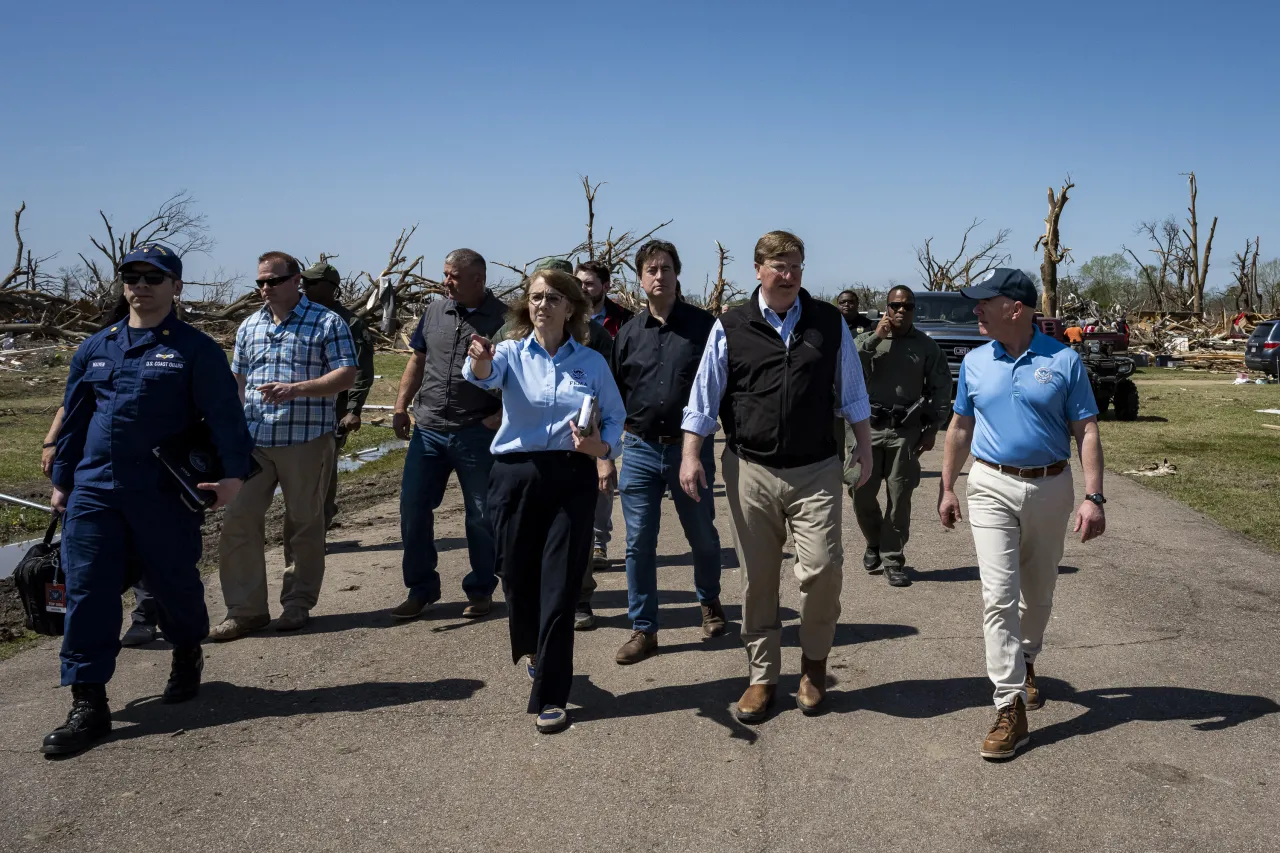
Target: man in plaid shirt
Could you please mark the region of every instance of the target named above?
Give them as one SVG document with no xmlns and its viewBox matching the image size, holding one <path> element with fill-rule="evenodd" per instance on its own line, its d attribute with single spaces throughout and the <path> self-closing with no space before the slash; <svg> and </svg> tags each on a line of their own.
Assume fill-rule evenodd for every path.
<svg viewBox="0 0 1280 853">
<path fill-rule="evenodd" d="M 284 252 L 268 252 L 259 258 L 257 283 L 265 305 L 246 319 L 238 329 L 232 362 L 261 473 L 249 479 L 225 512 L 219 546 L 220 580 L 228 611 L 226 619 L 209 633 L 214 641 L 229 641 L 265 627 L 270 622 L 264 553 L 265 517 L 278 484 L 285 500 L 287 545 L 294 562 L 285 569 L 281 601 L 284 611 L 276 623 L 277 631 L 303 628 L 322 586 L 325 556 L 324 500 L 334 458 L 335 395 L 352 387 L 357 374 L 354 344 L 346 325 L 338 315 L 309 300 L 300 291 L 300 268 L 296 259 Z"/>
</svg>

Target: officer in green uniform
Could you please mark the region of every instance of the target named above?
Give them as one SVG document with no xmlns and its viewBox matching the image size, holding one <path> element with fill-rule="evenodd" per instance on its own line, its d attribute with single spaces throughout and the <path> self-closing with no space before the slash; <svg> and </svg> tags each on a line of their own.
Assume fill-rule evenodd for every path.
<svg viewBox="0 0 1280 853">
<path fill-rule="evenodd" d="M 914 328 L 915 299 L 911 289 L 899 286 L 889 291 L 886 311 L 873 331 L 861 333 L 856 340 L 871 404 L 872 450 L 872 475 L 861 488 L 854 487 L 859 477 L 851 458 L 846 463 L 845 480 L 854 503 L 856 519 L 868 544 L 862 562 L 868 572 L 875 572 L 883 565 L 885 578 L 892 586 L 908 586 L 903 551 L 909 537 L 912 493 L 920 482 L 920 453 L 933 449 L 938 428 L 943 425 L 949 409 L 952 376 L 938 343 Z M 887 483 L 888 505 L 882 512 L 878 498 L 882 482 Z M 854 439 L 846 437 L 851 447 Z"/>
<path fill-rule="evenodd" d="M 349 433 L 358 431 L 361 427 L 362 410 L 374 382 L 374 346 L 363 320 L 344 307 L 338 299 L 342 278 L 335 267 L 323 261 L 313 265 L 301 273 L 303 289 L 308 299 L 321 305 L 337 314 L 347 323 L 355 348 L 357 364 L 357 377 L 353 386 L 347 391 L 340 392 L 335 399 L 336 410 L 335 451 L 340 451 Z M 334 463 L 325 499 L 325 527 L 329 529 L 337 512 L 336 497 L 338 452 L 334 452 Z"/>
</svg>

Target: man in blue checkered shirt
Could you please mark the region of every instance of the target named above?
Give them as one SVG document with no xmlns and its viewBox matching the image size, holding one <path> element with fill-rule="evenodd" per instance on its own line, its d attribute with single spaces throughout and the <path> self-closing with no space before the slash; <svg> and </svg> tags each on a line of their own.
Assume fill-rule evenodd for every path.
<svg viewBox="0 0 1280 853">
<path fill-rule="evenodd" d="M 267 252 L 259 258 L 257 284 L 264 301 L 263 308 L 246 319 L 238 329 L 232 362 L 261 473 L 249 479 L 224 514 L 219 551 L 221 587 L 228 610 L 226 619 L 209 633 L 214 641 L 229 641 L 265 627 L 270 621 L 264 553 L 265 516 L 278 484 L 285 502 L 284 534 L 294 562 L 286 565 L 277 630 L 296 630 L 304 626 L 317 600 L 323 580 L 325 556 L 324 499 L 334 460 L 335 395 L 353 386 L 357 374 L 355 348 L 346 323 L 338 315 L 307 299 L 300 291 L 300 268 L 296 259 L 283 252 Z"/>
</svg>

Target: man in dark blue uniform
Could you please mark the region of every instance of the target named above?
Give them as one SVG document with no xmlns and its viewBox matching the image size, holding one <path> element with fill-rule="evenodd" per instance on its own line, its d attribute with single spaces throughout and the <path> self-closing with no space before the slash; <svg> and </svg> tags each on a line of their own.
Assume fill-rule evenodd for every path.
<svg viewBox="0 0 1280 853">
<path fill-rule="evenodd" d="M 192 699 L 198 692 L 203 661 L 201 642 L 210 627 L 197 565 L 201 552 L 201 513 L 191 512 L 179 498 L 178 488 L 153 454 L 154 448 L 205 420 L 223 466 L 225 479 L 198 486 L 216 494 L 215 510 L 235 496 L 249 471 L 252 445 L 227 357 L 214 341 L 173 316 L 174 299 L 181 291 L 182 261 L 171 248 L 147 243 L 126 255 L 118 270 L 130 308 L 128 319 L 111 325 L 83 342 L 72 359 L 64 399 L 65 413 L 52 470 L 54 511 L 64 512 L 61 560 L 66 579 L 66 618 L 61 660 L 61 684 L 72 686 L 73 706 L 65 724 L 45 737 L 42 752 L 55 755 L 78 752 L 111 731 L 105 686 L 114 672 L 121 618 L 120 597 L 128 563 L 135 564 L 158 606 L 160 628 L 174 646 L 172 666 L 163 701 L 173 703 Z"/>
</svg>

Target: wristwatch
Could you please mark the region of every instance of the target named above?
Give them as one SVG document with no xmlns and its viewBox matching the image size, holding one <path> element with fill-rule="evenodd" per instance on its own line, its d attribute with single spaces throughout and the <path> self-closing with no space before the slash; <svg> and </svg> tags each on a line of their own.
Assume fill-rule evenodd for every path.
<svg viewBox="0 0 1280 853">
<path fill-rule="evenodd" d="M 1085 495 L 1085 500 L 1089 501 L 1100 507 L 1107 502 L 1106 498 L 1100 493 L 1094 493 Z"/>
</svg>

